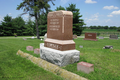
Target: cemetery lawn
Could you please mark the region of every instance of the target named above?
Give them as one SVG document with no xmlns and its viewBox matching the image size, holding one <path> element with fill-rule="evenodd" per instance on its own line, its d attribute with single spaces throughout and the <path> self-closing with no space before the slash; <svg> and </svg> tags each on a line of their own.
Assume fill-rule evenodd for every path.
<svg viewBox="0 0 120 80">
<path fill-rule="evenodd" d="M 80 71 L 77 71 L 77 63 L 71 64 L 64 67 L 63 68 L 67 70 L 77 74 L 83 77 L 87 78 L 91 80 L 120 80 L 120 39 L 118 40 L 111 40 L 107 38 L 103 39 L 98 39 L 98 41 L 94 41 L 84 40 L 81 38 L 79 38 L 74 40 L 76 44 L 76 49 L 80 51 L 80 60 L 79 62 L 83 61 L 86 62 L 94 64 L 94 72 L 87 74 Z M 113 49 L 101 49 L 106 45 L 113 45 Z M 81 45 L 84 47 L 82 48 L 78 47 Z"/>
<path fill-rule="evenodd" d="M 0 39 L 0 80 L 65 80 L 59 76 L 55 75 L 52 73 L 43 69 L 44 68 L 39 67 L 35 64 L 31 62 L 31 61 L 21 57 L 17 55 L 16 54 L 18 50 L 25 47 L 30 45 L 35 47 L 38 48 L 39 48 L 39 43 L 44 42 L 37 39 L 28 39 L 25 41 L 21 38 L 10 38 L 8 39 Z"/>
<path fill-rule="evenodd" d="M 80 71 L 77 71 L 77 63 L 72 64 L 62 67 L 60 67 L 74 73 L 86 78 L 90 79 L 91 80 L 120 80 L 120 68 L 119 70 L 120 66 L 120 39 L 116 40 L 111 40 L 107 38 L 103 39 L 98 39 L 98 41 L 95 41 L 83 40 L 83 38 L 77 38 L 79 39 L 74 39 L 74 40 L 76 44 L 76 49 L 80 51 L 80 58 L 79 62 L 83 61 L 86 62 L 94 64 L 94 72 L 92 72 L 88 74 L 84 73 Z M 25 45 L 21 50 L 25 52 L 27 52 L 34 56 L 39 57 L 39 55 L 33 53 L 35 52 L 31 51 L 27 51 Z M 106 45 L 112 45 L 113 47 L 113 49 L 101 49 Z M 35 46 L 38 47 L 39 47 L 38 42 L 37 46 L 32 44 L 35 48 Z M 78 47 L 81 45 L 84 47 L 82 48 Z"/>
<path fill-rule="evenodd" d="M 113 33 L 118 31 L 116 30 L 104 29 L 86 29 L 82 31 L 85 32 L 90 32 L 103 33 L 109 32 Z"/>
<path fill-rule="evenodd" d="M 107 38 L 103 39 L 98 39 L 98 41 L 95 41 L 83 40 L 83 38 L 77 38 L 79 39 L 74 39 L 74 40 L 76 44 L 76 49 L 80 51 L 80 62 L 82 61 L 94 64 L 94 72 L 87 74 L 80 71 L 77 71 L 77 63 L 72 64 L 62 67 L 60 67 L 69 71 L 79 75 L 83 77 L 87 78 L 90 80 L 120 80 L 120 45 L 120 39 L 116 40 L 111 40 Z M 39 44 L 44 42 L 37 39 L 28 39 L 24 41 L 22 38 L 12 38 L 8 39 L 0 39 L 0 80 L 14 80 L 12 79 L 19 80 L 39 80 L 37 79 L 44 80 L 63 80 L 61 77 L 57 76 L 50 72 L 46 71 L 42 68 L 39 67 L 30 61 L 17 55 L 16 56 L 16 52 L 20 49 L 21 50 L 37 57 L 39 57 L 39 55 L 33 53 L 33 51 L 26 51 L 26 46 L 32 46 L 35 48 L 39 48 Z M 113 45 L 113 49 L 101 49 L 106 45 Z M 79 48 L 80 45 L 84 46 L 82 47 L 84 48 Z"/>
</svg>

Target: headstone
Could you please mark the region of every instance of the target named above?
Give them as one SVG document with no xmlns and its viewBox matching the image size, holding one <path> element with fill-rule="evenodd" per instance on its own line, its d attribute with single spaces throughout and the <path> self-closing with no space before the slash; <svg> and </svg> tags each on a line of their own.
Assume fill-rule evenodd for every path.
<svg viewBox="0 0 120 80">
<path fill-rule="evenodd" d="M 47 32 L 44 36 L 44 41 L 45 41 L 47 37 Z"/>
<path fill-rule="evenodd" d="M 84 40 L 90 40 L 97 41 L 96 37 L 96 33 L 85 33 L 85 37 Z"/>
<path fill-rule="evenodd" d="M 73 35 L 73 39 L 77 39 L 77 35 Z"/>
<path fill-rule="evenodd" d="M 104 37 L 103 36 L 99 36 L 99 39 L 104 39 Z"/>
<path fill-rule="evenodd" d="M 94 71 L 94 65 L 86 62 L 81 62 L 77 64 L 77 68 L 78 72 L 79 70 L 86 73 L 89 73 Z"/>
<path fill-rule="evenodd" d="M 36 37 L 32 36 L 32 40 L 33 39 Z"/>
<path fill-rule="evenodd" d="M 72 25 L 73 15 L 71 11 L 65 11 L 61 10 L 59 11 L 49 12 L 47 18 L 47 37 L 44 42 L 40 44 L 40 57 L 43 59 L 55 64 L 59 66 L 65 66 L 65 65 L 73 63 L 79 61 L 80 52 L 77 50 L 75 50 L 75 42 L 73 40 Z"/>
<path fill-rule="evenodd" d="M 109 45 L 107 45 L 102 48 L 104 49 L 113 49 L 113 46 Z"/>
<path fill-rule="evenodd" d="M 83 48 L 83 46 L 81 45 L 78 47 Z"/>
<path fill-rule="evenodd" d="M 41 49 L 38 48 L 34 49 L 34 53 L 37 54 L 41 53 L 40 52 L 40 50 Z"/>
<path fill-rule="evenodd" d="M 33 47 L 31 46 L 27 46 L 26 49 L 28 51 L 33 51 Z"/>
<path fill-rule="evenodd" d="M 64 11 L 60 10 L 62 11 L 49 12 L 48 16 L 47 17 L 47 26 L 48 24 L 47 29 L 47 37 L 45 41 L 43 42 L 45 42 L 44 46 L 47 47 L 52 48 L 58 50 L 64 51 L 67 50 L 71 50 L 75 49 L 75 42 L 73 40 L 72 25 L 73 17 L 72 12 L 68 11 Z"/>
<path fill-rule="evenodd" d="M 109 39 L 118 39 L 118 36 L 116 35 L 110 35 Z"/>
<path fill-rule="evenodd" d="M 23 40 L 28 40 L 25 38 L 23 38 Z"/>
</svg>

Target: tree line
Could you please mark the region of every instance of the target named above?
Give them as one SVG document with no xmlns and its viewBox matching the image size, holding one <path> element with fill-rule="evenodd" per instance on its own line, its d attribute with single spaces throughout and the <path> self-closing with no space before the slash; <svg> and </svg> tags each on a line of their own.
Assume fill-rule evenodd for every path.
<svg viewBox="0 0 120 80">
<path fill-rule="evenodd" d="M 28 21 L 24 21 L 22 17 L 20 16 L 17 17 L 15 18 L 10 17 L 12 16 L 6 15 L 1 23 L 0 28 L 0 36 L 11 36 L 15 35 L 22 36 L 34 36 L 38 35 L 38 31 L 39 33 L 39 35 L 42 36 L 47 32 L 47 16 L 48 12 L 50 12 L 53 10 L 46 10 L 48 11 L 37 15 L 40 16 L 37 19 L 38 30 L 37 31 L 36 22 L 36 18 L 33 22 L 29 17 L 29 20 Z M 79 12 L 80 10 L 81 9 L 77 9 L 75 4 L 69 4 L 69 6 L 65 8 L 61 6 L 57 7 L 54 11 L 62 10 L 71 11 L 73 12 L 73 34 L 80 35 L 82 32 L 84 28 L 83 29 L 83 25 L 85 25 L 84 20 L 79 18 L 83 17 L 82 16 L 82 14 L 81 16 Z"/>
<path fill-rule="evenodd" d="M 120 27 L 112 26 L 102 26 L 98 25 L 100 26 L 91 26 L 87 27 L 89 26 L 84 26 L 85 28 L 90 29 L 109 29 L 118 30 L 119 28 Z"/>
<path fill-rule="evenodd" d="M 24 14 L 23 12 L 20 16 L 19 16 L 15 18 L 10 17 L 12 16 L 6 15 L 0 25 L 0 36 L 11 36 L 15 35 L 22 36 L 37 36 L 38 40 L 39 38 L 39 36 L 43 36 L 47 31 L 47 14 L 53 10 L 50 10 L 50 4 L 49 6 L 48 2 L 52 2 L 52 4 L 55 5 L 53 2 L 54 1 L 56 0 L 22 0 L 24 1 L 17 6 L 17 10 L 23 9 Z M 81 35 L 82 31 L 87 27 L 83 27 L 83 25 L 87 25 L 85 24 L 83 19 L 81 19 L 82 15 L 80 15 L 80 9 L 76 8 L 76 5 L 74 4 L 69 4 L 69 6 L 68 7 L 64 7 L 60 6 L 55 9 L 54 11 L 62 10 L 71 11 L 73 14 L 73 34 L 80 35 Z M 101 29 L 99 28 L 109 29 L 109 27 L 107 26 L 90 26 L 91 29 Z M 22 17 L 21 16 L 25 14 L 29 14 L 29 16 L 30 16 L 28 20 L 29 21 L 24 21 Z M 31 17 L 32 17 L 36 18 L 35 19 L 33 22 L 30 18 Z M 110 27 L 110 29 L 114 29 L 117 27 Z M 120 31 L 120 28 L 119 29 Z"/>
</svg>

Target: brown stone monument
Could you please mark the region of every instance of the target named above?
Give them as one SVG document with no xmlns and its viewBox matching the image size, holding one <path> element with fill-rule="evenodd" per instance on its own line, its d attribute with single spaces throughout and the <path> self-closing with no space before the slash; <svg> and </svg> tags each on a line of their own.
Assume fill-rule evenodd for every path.
<svg viewBox="0 0 120 80">
<path fill-rule="evenodd" d="M 97 41 L 96 37 L 96 33 L 85 33 L 85 37 L 84 40 L 90 40 Z"/>
<path fill-rule="evenodd" d="M 61 10 L 59 11 L 49 12 L 47 18 L 47 37 L 44 42 L 45 43 L 40 43 L 40 58 L 41 58 L 45 60 L 50 62 L 59 66 L 63 66 L 74 63 L 79 61 L 80 57 L 80 51 L 76 50 L 75 47 L 75 42 L 73 40 L 72 26 L 73 24 L 73 15 L 71 11 L 65 11 Z"/>
<path fill-rule="evenodd" d="M 49 12 L 47 18 L 47 37 L 45 41 L 44 42 L 44 46 L 47 47 L 58 50 L 63 51 L 67 50 L 71 50 L 75 49 L 75 42 L 73 40 L 72 26 L 73 22 L 73 15 L 71 11 L 65 11 L 61 10 L 59 11 Z"/>
</svg>

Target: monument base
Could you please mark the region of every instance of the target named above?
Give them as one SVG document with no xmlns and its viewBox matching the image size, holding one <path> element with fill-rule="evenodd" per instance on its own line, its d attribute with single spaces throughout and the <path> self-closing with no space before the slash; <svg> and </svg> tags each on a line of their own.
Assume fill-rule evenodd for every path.
<svg viewBox="0 0 120 80">
<path fill-rule="evenodd" d="M 79 61 L 80 57 L 80 51 L 73 49 L 75 50 L 71 50 L 63 51 L 57 50 L 46 47 L 44 47 L 44 43 L 40 43 L 40 57 L 45 60 L 52 63 L 57 65 L 60 66 L 66 66 L 66 65 L 74 63 Z"/>
<path fill-rule="evenodd" d="M 91 39 L 85 38 L 82 40 L 87 40 L 98 41 L 98 39 Z"/>
</svg>

